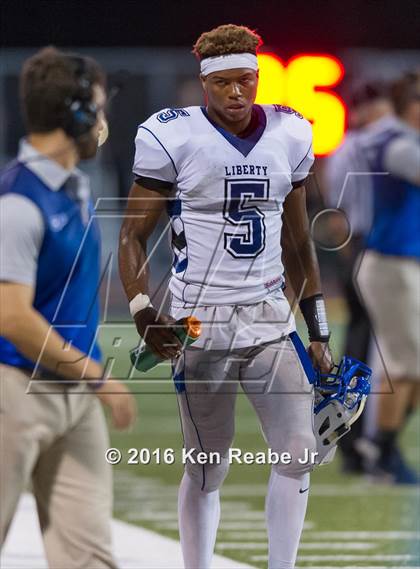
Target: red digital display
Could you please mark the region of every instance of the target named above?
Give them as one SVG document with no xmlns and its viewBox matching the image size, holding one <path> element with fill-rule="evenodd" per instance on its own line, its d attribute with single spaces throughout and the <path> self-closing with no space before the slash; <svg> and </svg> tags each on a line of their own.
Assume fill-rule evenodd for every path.
<svg viewBox="0 0 420 569">
<path fill-rule="evenodd" d="M 341 98 L 332 88 L 340 82 L 344 75 L 344 68 L 341 62 L 334 56 L 323 54 L 298 54 L 285 63 L 275 54 L 271 53 L 258 54 L 260 77 L 256 103 L 269 104 L 273 103 L 287 105 L 297 110 L 311 122 L 313 127 L 313 142 L 315 155 L 321 156 L 329 154 L 339 146 L 344 136 L 346 119 L 346 108 Z"/>
</svg>

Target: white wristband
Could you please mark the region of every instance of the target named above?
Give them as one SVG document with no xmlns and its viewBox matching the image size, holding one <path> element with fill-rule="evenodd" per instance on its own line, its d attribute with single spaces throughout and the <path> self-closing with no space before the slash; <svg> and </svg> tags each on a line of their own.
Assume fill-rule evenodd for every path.
<svg viewBox="0 0 420 569">
<path fill-rule="evenodd" d="M 152 306 L 149 296 L 145 294 L 139 293 L 129 302 L 129 308 L 131 316 L 134 318 L 135 314 L 147 307 Z"/>
</svg>

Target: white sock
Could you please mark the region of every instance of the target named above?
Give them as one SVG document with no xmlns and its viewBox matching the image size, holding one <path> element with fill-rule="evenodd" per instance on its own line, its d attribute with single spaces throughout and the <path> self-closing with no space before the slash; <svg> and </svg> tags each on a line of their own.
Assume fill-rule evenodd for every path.
<svg viewBox="0 0 420 569">
<path fill-rule="evenodd" d="M 294 569 L 301 534 L 303 527 L 309 491 L 299 492 L 309 488 L 310 475 L 305 473 L 299 480 L 280 475 L 272 468 L 266 501 L 266 515 L 269 543 L 269 556 L 268 569 Z"/>
<path fill-rule="evenodd" d="M 178 503 L 178 514 L 180 537 L 185 569 L 210 569 L 216 538 L 220 515 L 220 507 L 219 490 L 208 493 L 202 491 L 185 471 L 179 488 Z"/>
</svg>

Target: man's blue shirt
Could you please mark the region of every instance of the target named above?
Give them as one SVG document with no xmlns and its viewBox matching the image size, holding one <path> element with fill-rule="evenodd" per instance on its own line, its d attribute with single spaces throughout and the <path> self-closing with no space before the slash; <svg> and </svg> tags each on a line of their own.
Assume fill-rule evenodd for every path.
<svg viewBox="0 0 420 569">
<path fill-rule="evenodd" d="M 99 361 L 101 356 L 96 338 L 99 316 L 100 244 L 99 228 L 93 213 L 93 207 L 88 195 L 88 183 L 86 177 L 78 170 L 71 172 L 63 169 L 56 163 L 37 153 L 28 143 L 24 142 L 17 160 L 2 170 L 0 180 L 0 198 L 12 195 L 30 200 L 41 215 L 43 226 L 42 241 L 37 255 L 33 306 L 57 331 L 68 343 Z M 33 369 L 35 364 L 23 356 L 14 345 L 0 336 L 0 363 Z M 1 280 L 20 281 L 12 276 L 8 277 L 7 259 L 0 273 Z M 13 232 L 20 231 L 18 226 Z"/>
<path fill-rule="evenodd" d="M 378 252 L 382 254 L 420 259 L 420 187 L 409 180 L 413 173 L 408 171 L 404 177 L 392 171 L 387 156 L 391 145 L 403 139 L 413 145 L 413 151 L 418 152 L 419 137 L 399 120 L 387 118 L 383 120 L 366 136 L 361 138 L 361 143 L 364 148 L 369 161 L 372 174 L 373 198 L 373 222 L 371 231 L 367 239 L 367 248 Z"/>
</svg>

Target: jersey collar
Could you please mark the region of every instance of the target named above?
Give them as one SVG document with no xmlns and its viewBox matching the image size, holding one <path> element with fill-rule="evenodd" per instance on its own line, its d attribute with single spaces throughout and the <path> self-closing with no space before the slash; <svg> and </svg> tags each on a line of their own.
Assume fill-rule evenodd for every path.
<svg viewBox="0 0 420 569">
<path fill-rule="evenodd" d="M 24 138 L 20 142 L 18 157 L 18 161 L 24 165 L 39 178 L 53 191 L 58 191 L 71 176 L 81 177 L 81 173 L 77 168 L 71 171 L 64 168 L 55 161 L 40 153 Z"/>
<path fill-rule="evenodd" d="M 258 105 L 253 105 L 253 112 L 256 113 L 257 121 L 256 127 L 254 129 L 248 136 L 242 138 L 229 132 L 216 123 L 209 117 L 205 107 L 201 107 L 201 110 L 204 116 L 213 127 L 233 146 L 245 157 L 248 155 L 258 142 L 262 136 L 266 128 L 267 120 L 266 115 L 262 107 Z"/>
</svg>

